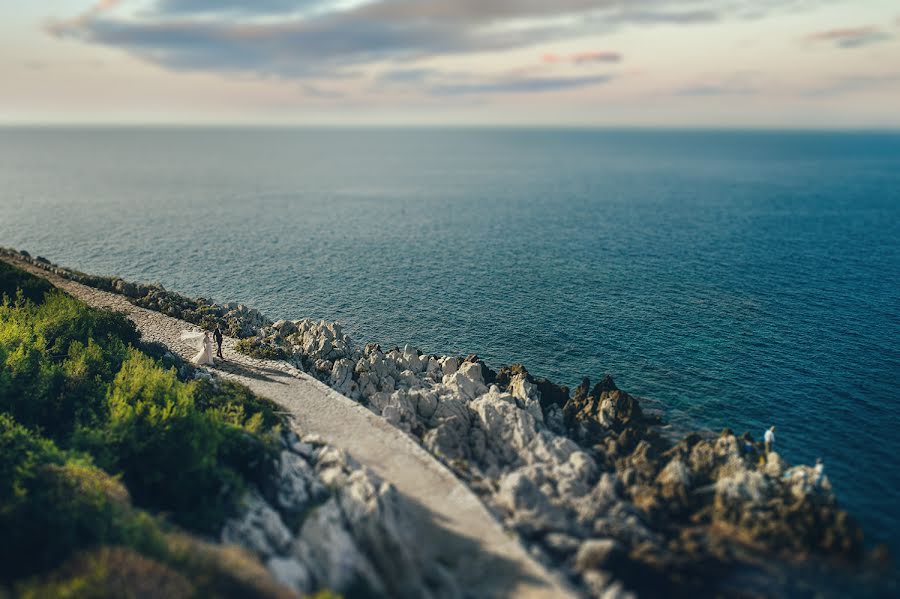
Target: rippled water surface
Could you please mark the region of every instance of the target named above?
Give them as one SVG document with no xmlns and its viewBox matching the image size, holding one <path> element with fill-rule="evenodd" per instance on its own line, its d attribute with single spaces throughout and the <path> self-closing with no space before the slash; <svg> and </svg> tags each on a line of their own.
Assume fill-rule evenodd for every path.
<svg viewBox="0 0 900 599">
<path fill-rule="evenodd" d="M 415 344 L 428 352 L 476 352 L 494 365 L 522 361 L 531 372 L 571 384 L 610 372 L 622 388 L 665 404 L 673 422 L 716 429 L 727 425 L 760 436 L 766 425 L 777 424 L 779 446 L 791 461 L 822 458 L 844 504 L 860 517 L 870 537 L 891 542 L 900 536 L 900 392 L 900 135 L 849 133 L 717 133 L 614 131 L 180 130 L 0 129 L 0 245 L 22 248 L 80 270 L 156 282 L 187 294 L 242 301 L 278 318 L 320 317 L 342 321 L 357 340 Z"/>
</svg>

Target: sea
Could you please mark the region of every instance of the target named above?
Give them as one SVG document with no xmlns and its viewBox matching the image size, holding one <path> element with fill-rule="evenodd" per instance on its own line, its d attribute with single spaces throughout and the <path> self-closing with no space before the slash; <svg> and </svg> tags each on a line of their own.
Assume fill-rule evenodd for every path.
<svg viewBox="0 0 900 599">
<path fill-rule="evenodd" d="M 493 366 L 522 362 L 532 374 L 570 385 L 610 373 L 620 388 L 663 408 L 672 427 L 748 431 L 759 439 L 767 426 L 777 425 L 777 448 L 789 461 L 811 463 L 820 456 L 842 504 L 861 522 L 870 541 L 900 545 L 900 132 L 565 129 L 394 129 L 22 127 L 0 129 L 0 243 L 87 272 L 155 283 L 189 295 L 246 303 L 274 318 L 338 320 L 357 341 L 413 345 L 429 353 L 477 354 Z"/>
</svg>

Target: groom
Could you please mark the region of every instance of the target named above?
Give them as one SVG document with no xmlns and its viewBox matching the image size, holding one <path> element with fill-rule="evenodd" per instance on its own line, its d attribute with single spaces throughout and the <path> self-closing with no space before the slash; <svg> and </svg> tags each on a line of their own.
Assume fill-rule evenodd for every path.
<svg viewBox="0 0 900 599">
<path fill-rule="evenodd" d="M 222 352 L 223 335 L 218 324 L 217 324 L 215 329 L 213 333 L 213 337 L 217 345 L 217 357 L 224 359 Z"/>
</svg>

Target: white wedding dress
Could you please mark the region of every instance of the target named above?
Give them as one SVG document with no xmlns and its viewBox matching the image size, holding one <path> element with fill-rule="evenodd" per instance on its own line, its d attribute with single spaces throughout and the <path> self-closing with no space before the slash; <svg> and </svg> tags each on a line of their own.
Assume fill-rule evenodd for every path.
<svg viewBox="0 0 900 599">
<path fill-rule="evenodd" d="M 189 361 L 197 366 L 211 366 L 215 364 L 213 356 L 213 343 L 209 333 L 185 331 L 181 334 L 181 339 L 190 343 L 199 352 Z"/>
</svg>

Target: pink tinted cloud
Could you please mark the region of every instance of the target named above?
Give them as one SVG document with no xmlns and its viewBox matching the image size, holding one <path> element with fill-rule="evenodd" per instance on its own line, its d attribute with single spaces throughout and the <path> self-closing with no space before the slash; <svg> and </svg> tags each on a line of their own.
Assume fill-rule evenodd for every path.
<svg viewBox="0 0 900 599">
<path fill-rule="evenodd" d="M 861 27 L 839 28 L 818 32 L 810 34 L 807 38 L 812 41 L 831 41 L 856 38 L 874 34 L 878 32 L 877 28 L 873 26 L 863 26 Z"/>
<path fill-rule="evenodd" d="M 869 26 L 838 28 L 817 32 L 807 35 L 805 39 L 810 42 L 818 42 L 833 43 L 838 46 L 844 48 L 854 48 L 870 44 L 889 40 L 893 37 L 877 27 L 869 25 Z"/>
<path fill-rule="evenodd" d="M 95 4 L 79 15 L 69 20 L 53 20 L 46 25 L 47 31 L 53 35 L 57 36 L 61 36 L 71 32 L 76 29 L 84 26 L 102 14 L 116 8 L 121 2 L 121 0 L 98 0 Z"/>
<path fill-rule="evenodd" d="M 599 62 L 619 62 L 623 59 L 620 53 L 607 51 L 603 52 L 598 52 L 585 52 L 573 54 L 570 58 L 576 64 Z"/>
<path fill-rule="evenodd" d="M 560 63 L 580 64 L 597 63 L 612 63 L 621 62 L 623 57 L 620 53 L 608 51 L 590 51 L 564 55 L 552 53 L 547 53 L 542 56 L 542 62 L 551 64 Z"/>
</svg>

